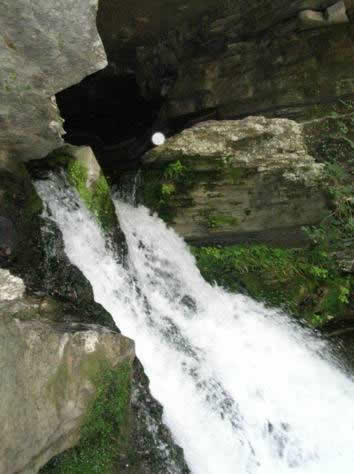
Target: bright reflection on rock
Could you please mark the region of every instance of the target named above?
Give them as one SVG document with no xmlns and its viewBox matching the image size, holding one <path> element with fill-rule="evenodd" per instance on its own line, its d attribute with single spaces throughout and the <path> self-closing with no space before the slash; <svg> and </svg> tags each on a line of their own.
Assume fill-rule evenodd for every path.
<svg viewBox="0 0 354 474">
<path fill-rule="evenodd" d="M 157 132 L 153 134 L 152 139 L 151 139 L 153 144 L 157 146 L 164 144 L 166 140 L 166 138 L 164 134 L 160 132 Z"/>
</svg>

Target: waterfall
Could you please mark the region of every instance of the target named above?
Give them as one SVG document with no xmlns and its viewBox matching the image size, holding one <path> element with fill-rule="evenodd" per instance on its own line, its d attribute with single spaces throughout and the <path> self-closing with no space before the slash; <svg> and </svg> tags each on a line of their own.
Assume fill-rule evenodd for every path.
<svg viewBox="0 0 354 474">
<path fill-rule="evenodd" d="M 67 255 L 92 283 L 95 299 L 110 312 L 121 331 L 136 341 L 136 351 L 151 382 L 151 391 L 164 407 L 164 421 L 170 428 L 176 441 L 184 450 L 187 463 L 194 474 L 350 474 L 354 471 L 354 382 L 331 357 L 327 344 L 315 334 L 299 326 L 279 310 L 268 308 L 244 295 L 232 294 L 203 280 L 184 240 L 142 205 L 137 207 L 116 200 L 116 209 L 128 246 L 128 260 L 124 268 L 107 245 L 98 225 L 76 195 L 60 178 L 53 176 L 50 180 L 37 182 L 36 187 L 43 201 L 47 203 L 49 215 L 62 231 Z"/>
</svg>

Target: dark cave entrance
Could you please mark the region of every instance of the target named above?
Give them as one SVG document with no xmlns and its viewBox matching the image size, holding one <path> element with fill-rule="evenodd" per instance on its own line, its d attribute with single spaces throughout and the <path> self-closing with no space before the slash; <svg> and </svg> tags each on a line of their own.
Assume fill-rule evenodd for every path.
<svg viewBox="0 0 354 474">
<path fill-rule="evenodd" d="M 64 90 L 56 95 L 57 103 L 62 116 L 65 120 L 64 127 L 66 134 L 64 138 L 66 142 L 75 145 L 87 145 L 91 146 L 105 171 L 112 172 L 115 168 L 126 169 L 138 167 L 140 156 L 151 147 L 151 134 L 159 128 L 159 113 L 165 100 L 161 96 L 150 101 L 143 97 L 137 83 L 135 74 L 116 75 L 109 66 L 103 70 L 88 76 L 79 83 Z"/>
</svg>

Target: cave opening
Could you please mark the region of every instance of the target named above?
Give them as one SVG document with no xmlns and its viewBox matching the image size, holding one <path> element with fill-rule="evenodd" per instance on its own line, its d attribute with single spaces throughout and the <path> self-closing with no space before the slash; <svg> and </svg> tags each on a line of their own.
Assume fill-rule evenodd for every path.
<svg viewBox="0 0 354 474">
<path fill-rule="evenodd" d="M 134 168 L 138 166 L 140 157 L 152 146 L 151 137 L 154 131 L 158 131 L 160 121 L 159 114 L 164 102 L 164 97 L 156 97 L 149 100 L 143 97 L 134 73 L 116 74 L 110 65 L 104 69 L 84 78 L 81 82 L 62 91 L 55 96 L 61 115 L 65 121 L 64 128 L 66 133 L 63 138 L 68 143 L 75 145 L 87 145 L 91 146 L 105 171 L 110 172 L 116 168 Z"/>
</svg>

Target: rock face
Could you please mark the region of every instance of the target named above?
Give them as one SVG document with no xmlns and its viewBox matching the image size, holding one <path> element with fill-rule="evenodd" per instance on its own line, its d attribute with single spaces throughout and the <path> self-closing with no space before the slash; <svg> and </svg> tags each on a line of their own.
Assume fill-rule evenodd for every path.
<svg viewBox="0 0 354 474">
<path fill-rule="evenodd" d="M 135 47 L 137 61 L 135 66 L 139 83 L 146 97 L 165 96 L 167 102 L 161 116 L 168 119 L 174 128 L 176 119 L 183 120 L 194 116 L 203 117 L 208 114 L 220 119 L 238 118 L 253 114 L 258 114 L 303 119 L 309 115 L 314 104 L 328 103 L 354 94 L 354 81 L 352 63 L 352 52 L 354 47 L 352 1 L 320 0 L 269 1 L 263 0 L 254 0 L 247 2 L 217 0 L 206 5 L 203 10 L 198 12 L 178 1 L 174 2 L 175 13 L 171 25 L 164 17 L 161 21 L 163 33 L 154 28 L 154 21 L 148 13 L 142 15 L 144 20 L 138 34 L 128 23 L 134 24 L 136 12 L 126 12 L 121 29 L 127 34 L 119 49 L 118 39 L 109 34 L 111 26 L 102 25 L 101 29 L 110 44 L 114 44 L 117 51 L 125 47 Z M 161 7 L 160 17 L 167 13 L 168 9 Z"/>
<path fill-rule="evenodd" d="M 0 269 L 0 301 L 4 300 L 9 301 L 20 298 L 24 295 L 25 287 L 23 281 L 19 278 L 11 274 L 9 270 L 4 269 Z"/>
<path fill-rule="evenodd" d="M 6 265 L 16 260 L 22 262 L 22 265 L 31 265 L 38 260 L 38 253 L 36 249 L 38 245 L 39 237 L 39 215 L 42 209 L 42 203 L 36 193 L 28 173 L 23 164 L 15 161 L 5 152 L 0 152 L 0 265 Z"/>
<path fill-rule="evenodd" d="M 99 326 L 64 322 L 53 322 L 53 316 L 64 319 L 67 312 L 64 305 L 58 301 L 51 305 L 47 301 L 28 297 L 21 298 L 23 292 L 14 278 L 12 292 L 9 288 L 9 275 L 1 269 L 0 274 L 1 293 L 3 298 L 0 302 L 0 359 L 1 373 L 0 396 L 0 419 L 2 428 L 0 435 L 0 474 L 7 474 L 11 472 L 26 473 L 36 473 L 51 457 L 72 446 L 78 441 L 80 427 L 89 406 L 96 394 L 98 377 L 104 366 L 117 367 L 125 362 L 131 364 L 134 358 L 134 345 L 132 341 L 118 334 Z M 6 291 L 2 289 L 5 283 Z"/>
<path fill-rule="evenodd" d="M 143 176 L 144 182 L 142 191 L 144 203 L 155 210 L 189 241 L 196 243 L 218 242 L 225 243 L 245 241 L 271 242 L 280 245 L 298 245 L 303 239 L 301 226 L 318 223 L 326 212 L 326 198 L 319 186 L 321 180 L 323 165 L 316 162 L 308 153 L 302 126 L 288 119 L 267 119 L 263 117 L 250 117 L 240 121 L 213 121 L 205 122 L 184 131 L 180 134 L 167 140 L 165 144 L 154 149 L 145 155 Z"/>
<path fill-rule="evenodd" d="M 354 94 L 354 78 L 351 64 L 354 45 L 353 25 L 316 29 L 277 36 L 274 32 L 246 41 L 230 41 L 220 52 L 205 51 L 198 56 L 184 60 L 178 69 L 178 78 L 169 92 L 165 112 L 169 119 L 213 112 L 215 117 L 223 119 L 234 118 L 257 113 L 301 119 L 311 116 L 313 105 L 334 101 Z"/>
<path fill-rule="evenodd" d="M 71 85 L 78 82 L 87 75 L 105 67 L 106 63 L 105 53 L 99 36 L 96 29 L 97 0 L 61 0 L 57 1 L 39 0 L 33 2 L 26 0 L 0 0 L 1 15 L 0 20 L 0 64 L 0 149 L 9 151 L 12 156 L 22 160 L 29 160 L 42 157 L 62 144 L 62 121 L 56 105 L 54 94 Z"/>
<path fill-rule="evenodd" d="M 135 52 L 137 48 L 155 49 L 156 53 L 159 47 L 171 40 L 170 62 L 165 65 L 171 64 L 171 60 L 176 52 L 180 52 L 178 48 L 180 39 L 188 41 L 190 46 L 195 46 L 196 42 L 200 44 L 207 37 L 210 45 L 215 43 L 216 34 L 226 26 L 228 27 L 228 35 L 233 38 L 257 35 L 274 26 L 290 19 L 296 19 L 302 11 L 317 11 L 322 15 L 325 21 L 328 15 L 327 8 L 339 4 L 336 10 L 341 12 L 340 16 L 332 14 L 330 18 L 335 17 L 347 22 L 349 14 L 351 0 L 340 1 L 336 0 L 290 0 L 286 2 L 282 0 L 252 0 L 247 2 L 236 0 L 196 0 L 192 3 L 187 3 L 183 0 L 173 0 L 167 3 L 163 0 L 159 0 L 140 2 L 128 2 L 120 6 L 113 0 L 101 0 L 98 16 L 98 27 L 106 48 L 109 59 L 119 67 L 133 68 L 135 64 Z M 197 32 L 198 38 L 193 37 Z"/>
</svg>

